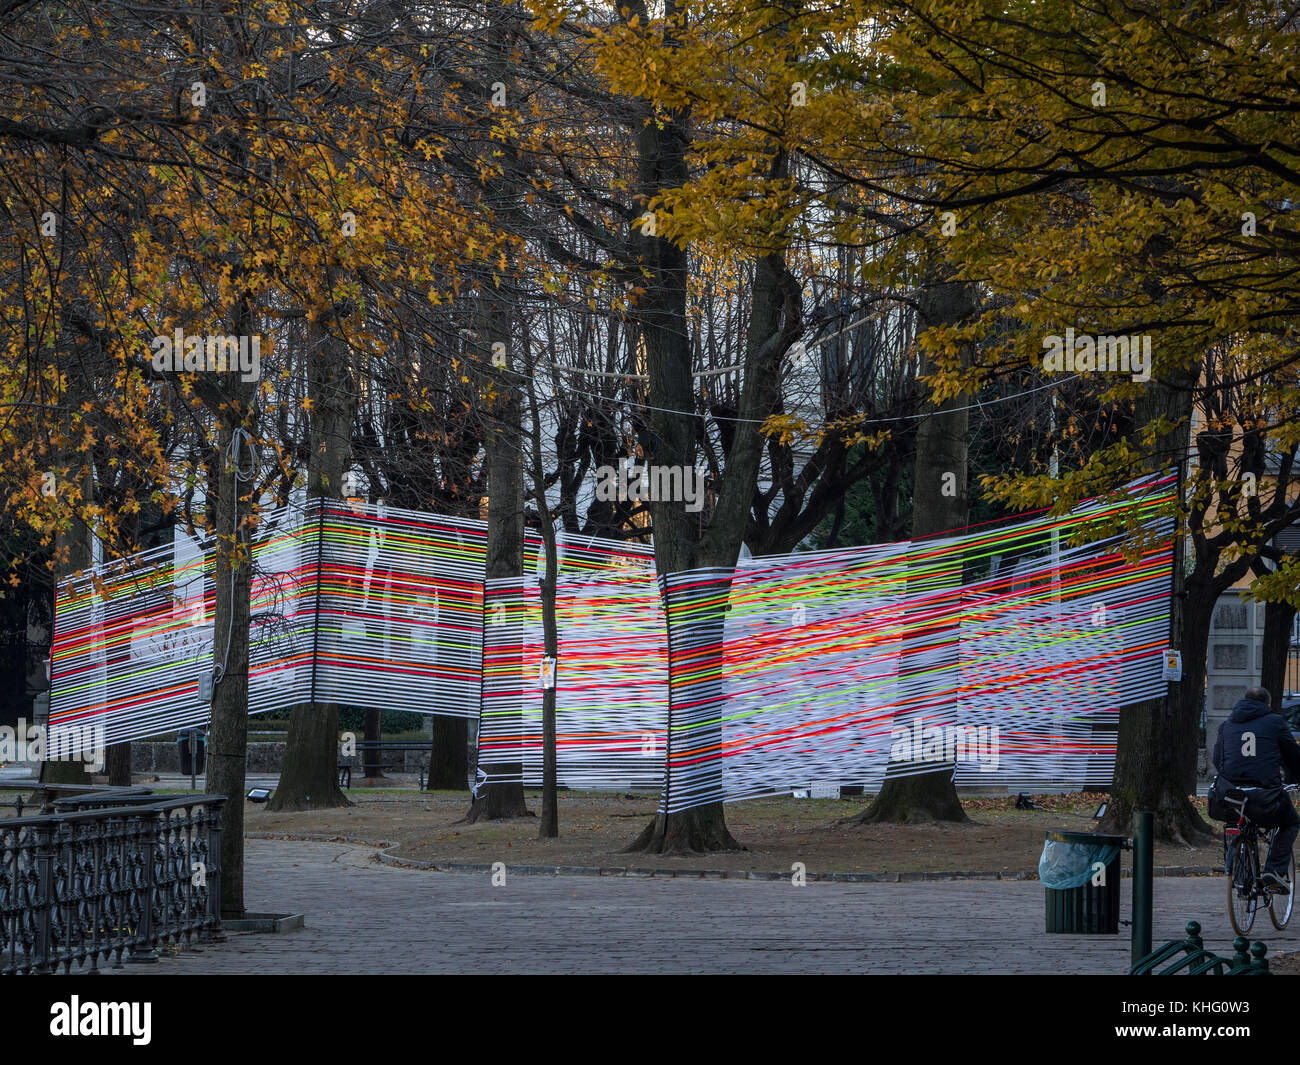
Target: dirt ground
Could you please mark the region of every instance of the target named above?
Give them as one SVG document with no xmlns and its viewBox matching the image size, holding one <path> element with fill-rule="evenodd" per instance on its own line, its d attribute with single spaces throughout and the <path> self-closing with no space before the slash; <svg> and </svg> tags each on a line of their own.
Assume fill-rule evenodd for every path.
<svg viewBox="0 0 1300 1065">
<path fill-rule="evenodd" d="M 784 797 L 744 801 L 727 806 L 727 825 L 746 851 L 675 857 L 619 854 L 654 814 L 657 796 L 562 792 L 559 799 L 560 838 L 539 841 L 535 817 L 469 825 L 459 823 L 469 806 L 464 792 L 353 791 L 354 806 L 345 809 L 287 814 L 248 804 L 245 831 L 285 836 L 335 836 L 352 840 L 396 844 L 395 855 L 437 864 L 506 862 L 520 865 L 619 866 L 653 869 L 723 869 L 789 873 L 793 862 L 803 862 L 808 872 L 998 872 L 1010 874 L 1036 873 L 1046 830 L 1091 831 L 1100 795 L 1035 796 L 1035 802 L 1049 809 L 1014 810 L 1014 797 L 969 799 L 963 803 L 972 824 L 849 827 L 835 823 L 860 811 L 869 799 L 815 800 Z M 1156 844 L 1155 866 L 1215 867 L 1223 858 L 1220 842 L 1196 849 Z M 540 795 L 528 792 L 529 808 L 540 810 Z"/>
</svg>

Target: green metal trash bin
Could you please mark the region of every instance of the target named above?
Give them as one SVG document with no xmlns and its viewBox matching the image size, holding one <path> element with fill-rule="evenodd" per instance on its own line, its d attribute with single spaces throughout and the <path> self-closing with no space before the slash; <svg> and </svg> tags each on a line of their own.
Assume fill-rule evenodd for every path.
<svg viewBox="0 0 1300 1065">
<path fill-rule="evenodd" d="M 1047 832 L 1038 872 L 1046 890 L 1046 932 L 1069 934 L 1117 934 L 1119 930 L 1120 896 L 1120 851 L 1127 842 L 1126 837 L 1072 832 Z"/>
</svg>

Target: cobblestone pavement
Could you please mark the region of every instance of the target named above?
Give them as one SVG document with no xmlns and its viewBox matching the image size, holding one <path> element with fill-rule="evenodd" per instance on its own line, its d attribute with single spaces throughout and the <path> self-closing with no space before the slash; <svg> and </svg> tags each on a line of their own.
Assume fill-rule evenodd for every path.
<svg viewBox="0 0 1300 1065">
<path fill-rule="evenodd" d="M 1116 936 L 1045 935 L 1043 887 L 1036 881 L 974 881 L 879 884 L 808 883 L 615 877 L 513 876 L 494 888 L 489 875 L 439 873 L 390 867 L 373 861 L 374 848 L 335 843 L 248 840 L 246 858 L 246 904 L 252 912 L 304 913 L 306 928 L 281 934 L 231 934 L 225 942 L 142 966 L 126 966 L 119 974 L 442 973 L 936 973 L 1122 974 L 1129 964 L 1128 928 Z M 1155 880 L 1155 943 L 1177 937 L 1189 919 L 1200 920 L 1209 949 L 1232 954 L 1222 877 L 1170 877 Z M 1278 934 L 1262 915 L 1254 931 L 1273 953 L 1300 949 L 1300 923 Z M 1129 880 L 1123 881 L 1122 918 L 1130 914 Z"/>
</svg>

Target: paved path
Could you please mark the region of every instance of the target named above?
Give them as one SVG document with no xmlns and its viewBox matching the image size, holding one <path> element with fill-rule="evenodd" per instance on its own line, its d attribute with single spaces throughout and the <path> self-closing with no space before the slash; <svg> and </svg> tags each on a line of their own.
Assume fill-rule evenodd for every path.
<svg viewBox="0 0 1300 1065">
<path fill-rule="evenodd" d="M 990 881 L 854 884 L 667 879 L 507 876 L 505 885 L 493 888 L 490 877 L 402 869 L 371 862 L 374 849 L 342 844 L 248 840 L 245 899 L 251 911 L 305 913 L 306 928 L 282 934 L 241 934 L 191 953 L 117 971 L 124 974 L 253 973 L 862 973 L 1124 973 L 1129 963 L 1128 929 L 1123 925 L 1118 936 L 1047 936 L 1044 927 L 1043 887 L 1037 882 Z M 1209 948 L 1231 955 L 1223 878 L 1157 878 L 1155 942 L 1176 937 L 1190 918 L 1201 921 Z M 1262 915 L 1255 931 L 1275 952 L 1300 949 L 1300 925 L 1277 934 Z M 1122 916 L 1129 916 L 1129 880 L 1124 880 Z"/>
</svg>

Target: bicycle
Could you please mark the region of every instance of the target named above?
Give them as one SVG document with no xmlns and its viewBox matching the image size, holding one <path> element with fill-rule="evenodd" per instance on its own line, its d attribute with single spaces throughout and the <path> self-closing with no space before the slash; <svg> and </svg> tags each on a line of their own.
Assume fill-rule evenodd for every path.
<svg viewBox="0 0 1300 1065">
<path fill-rule="evenodd" d="M 1277 895 L 1268 891 L 1260 881 L 1261 871 L 1259 852 L 1261 827 L 1248 819 L 1244 812 L 1249 798 L 1242 789 L 1233 787 L 1224 797 L 1225 803 L 1239 809 L 1239 817 L 1236 826 L 1224 825 L 1225 871 L 1228 878 L 1228 911 L 1234 932 L 1241 936 L 1247 935 L 1252 927 L 1261 902 L 1268 911 L 1271 922 L 1277 930 L 1285 930 L 1293 911 L 1296 888 L 1294 852 L 1289 860 L 1288 881 L 1291 891 L 1285 895 Z M 1271 844 L 1276 829 L 1268 830 L 1267 842 Z M 1284 793 L 1295 791 L 1300 785 L 1285 786 Z M 1285 904 L 1279 915 L 1278 902 Z"/>
</svg>

